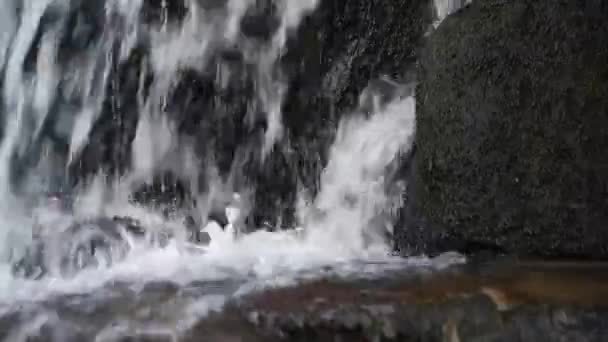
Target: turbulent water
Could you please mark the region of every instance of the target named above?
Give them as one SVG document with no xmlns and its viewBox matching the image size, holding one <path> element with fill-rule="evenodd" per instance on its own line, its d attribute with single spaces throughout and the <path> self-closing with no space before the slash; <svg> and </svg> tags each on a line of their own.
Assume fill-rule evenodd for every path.
<svg viewBox="0 0 608 342">
<path fill-rule="evenodd" d="M 170 281 L 185 287 L 193 282 L 222 282 L 220 289 L 201 295 L 151 329 L 177 329 L 235 296 L 266 286 L 291 284 L 299 278 L 324 276 L 329 270 L 341 274 L 360 274 L 427 262 L 424 258 L 406 260 L 391 257 L 385 236 L 390 232 L 390 209 L 400 206 L 386 189 L 386 171 L 394 160 L 411 149 L 415 123 L 415 105 L 412 90 L 405 85 L 392 84 L 405 92 L 390 103 L 381 106 L 372 94 L 373 115 L 350 115 L 341 122 L 322 177 L 320 191 L 314 199 L 301 199 L 298 214 L 300 226 L 292 230 L 238 234 L 239 217 L 244 210 L 233 187 L 219 181 L 208 168 L 202 169 L 193 145 L 178 134 L 167 101 L 178 83 L 182 70 L 219 69 L 217 84 L 229 83 L 232 70 L 212 57 L 221 49 L 237 49 L 252 67 L 256 88 L 249 104 L 263 114 L 267 123 L 261 143 L 254 148 L 263 160 L 282 135 L 281 109 L 286 82 L 276 65 L 283 52 L 288 34 L 317 6 L 317 0 L 284 0 L 276 2 L 277 27 L 264 44 L 239 32 L 241 23 L 256 0 L 186 1 L 184 18 L 170 18 L 169 1 L 158 1 L 158 20 L 147 20 L 144 0 L 4 0 L 0 5 L 0 54 L 2 141 L 0 147 L 0 234 L 2 263 L 0 267 L 0 303 L 7 314 L 27 303 L 46 303 L 63 294 L 88 293 L 105 298 L 102 289 L 116 283 L 137 287 L 154 281 Z M 137 125 L 131 145 L 128 168 L 120 177 L 110 177 L 99 168 L 96 176 L 70 186 L 70 172 L 86 155 L 91 133 L 102 116 L 114 114 L 122 109 L 105 110 L 107 92 L 116 80 L 116 63 L 128 60 L 144 44 L 150 53 L 141 63 L 137 89 L 130 95 L 136 109 Z M 168 231 L 171 236 L 163 245 L 150 238 L 137 239 L 122 231 L 116 234 L 127 244 L 94 265 L 67 276 L 59 270 L 61 262 L 52 263 L 45 274 L 28 280 L 13 275 L 11 264 L 25 253 L 37 236 L 59 241 L 56 248 L 46 248 L 44 259 L 61 258 L 64 240 L 91 239 L 67 227 L 98 217 L 134 217 L 150 232 Z M 207 247 L 187 242 L 183 217 L 169 217 L 155 210 L 134 204 L 129 197 L 134 188 L 150 180 L 155 173 L 168 168 L 189 181 L 198 205 L 194 208 L 204 217 L 217 197 L 233 199 L 226 209 L 230 223 L 224 231 L 216 222 L 197 222 L 212 238 Z M 23 324 L 15 324 L 6 339 L 10 341 L 25 340 L 46 324 L 59 320 L 57 311 L 45 309 Z M 49 202 L 47 193 L 70 188 L 71 210 Z M 111 329 L 101 325 L 94 334 L 106 341 L 126 327 Z M 201 179 L 209 185 L 199 192 Z M 249 123 L 256 118 L 244 117 Z"/>
</svg>

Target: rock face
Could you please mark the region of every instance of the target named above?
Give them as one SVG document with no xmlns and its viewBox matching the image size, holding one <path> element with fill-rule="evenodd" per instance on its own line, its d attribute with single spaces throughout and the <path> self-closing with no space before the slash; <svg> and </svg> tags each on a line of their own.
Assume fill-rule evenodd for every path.
<svg viewBox="0 0 608 342">
<path fill-rule="evenodd" d="M 413 226 L 400 232 L 399 243 L 404 250 L 416 244 L 412 251 L 452 248 L 486 248 L 523 255 L 568 256 L 603 258 L 608 257 L 608 153 L 608 31 L 608 6 L 602 1 L 491 1 L 478 1 L 445 20 L 430 38 L 420 57 L 417 94 L 417 153 L 415 163 L 415 214 L 424 219 L 426 231 Z"/>
</svg>

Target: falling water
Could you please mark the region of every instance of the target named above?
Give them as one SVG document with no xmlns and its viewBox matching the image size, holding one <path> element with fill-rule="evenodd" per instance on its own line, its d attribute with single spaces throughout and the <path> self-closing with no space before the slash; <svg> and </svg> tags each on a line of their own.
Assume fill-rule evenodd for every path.
<svg viewBox="0 0 608 342">
<path fill-rule="evenodd" d="M 209 1 L 186 1 L 188 15 L 181 21 L 168 21 L 167 2 L 161 2 L 161 22 L 145 23 L 142 19 L 144 7 L 142 0 L 126 1 L 15 0 L 2 3 L 2 35 L 0 39 L 0 67 L 2 71 L 2 101 L 3 137 L 0 147 L 0 192 L 3 203 L 15 204 L 29 192 L 30 197 L 65 186 L 69 168 L 74 169 L 81 160 L 94 126 L 105 115 L 124 115 L 119 107 L 108 113 L 103 107 L 116 94 L 108 93 L 116 79 L 114 67 L 125 62 L 143 45 L 149 50 L 149 56 L 141 62 L 139 89 L 129 96 L 137 96 L 137 127 L 131 149 L 131 167 L 127 177 L 121 178 L 120 188 L 128 189 L 148 180 L 160 169 L 168 165 L 191 174 L 183 175 L 190 180 L 200 179 L 200 170 L 192 166 L 193 154 L 187 144 L 180 141 L 166 103 L 180 79 L 181 71 L 190 69 L 203 72 L 216 63 L 212 58 L 218 50 L 235 47 L 241 51 L 247 64 L 253 65 L 256 94 L 249 104 L 268 117 L 261 154 L 266 155 L 283 132 L 280 111 L 285 84 L 275 64 L 282 53 L 288 32 L 297 26 L 302 16 L 314 9 L 316 1 L 282 1 L 277 3 L 279 24 L 268 43 L 261 44 L 240 34 L 240 24 L 249 9 L 255 7 L 256 1 L 231 0 L 222 6 Z M 57 144 L 58 138 L 68 144 L 68 152 L 46 146 Z M 145 79 L 148 74 L 154 75 L 152 84 L 147 84 Z M 55 125 L 45 131 L 44 126 Z M 33 183 L 41 186 L 32 189 Z"/>
<path fill-rule="evenodd" d="M 433 26 L 437 27 L 446 17 L 455 12 L 466 5 L 470 4 L 474 0 L 434 0 L 434 4 L 436 15 L 436 19 Z"/>
<path fill-rule="evenodd" d="M 423 261 L 390 258 L 386 238 L 393 209 L 400 206 L 401 197 L 387 193 L 386 169 L 411 149 L 415 119 L 415 102 L 410 85 L 392 84 L 400 90 L 391 103 L 376 106 L 370 115 L 355 112 L 341 121 L 316 198 L 301 203 L 299 229 L 274 232 L 259 231 L 234 238 L 240 207 L 236 199 L 228 209 L 231 223 L 224 231 L 214 222 L 200 222 L 200 228 L 212 238 L 208 247 L 196 246 L 179 237 L 187 232 L 180 218 L 169 217 L 154 209 L 133 204 L 128 197 L 134 188 L 150 181 L 157 172 L 169 169 L 188 181 L 200 212 L 207 213 L 214 196 L 230 197 L 235 188 L 214 176 L 213 158 L 204 159 L 204 168 L 193 142 L 180 134 L 169 101 L 186 69 L 202 73 L 217 68 L 216 86 L 221 87 L 239 74 L 213 57 L 219 51 L 236 48 L 250 67 L 255 86 L 254 93 L 248 104 L 252 114 L 263 113 L 267 123 L 261 144 L 252 147 L 263 161 L 283 133 L 281 110 L 286 81 L 277 64 L 284 51 L 287 37 L 305 15 L 314 10 L 318 0 L 284 0 L 275 2 L 278 23 L 267 41 L 242 34 L 240 24 L 257 3 L 253 0 L 185 1 L 185 18 L 177 20 L 169 16 L 168 2 L 160 1 L 160 21 L 145 19 L 146 3 L 142 0 L 4 0 L 0 6 L 0 48 L 2 140 L 0 147 L 0 228 L 3 257 L 1 270 L 0 303 L 13 304 L 25 301 L 43 301 L 60 294 L 93 292 L 109 283 L 119 281 L 134 283 L 167 280 L 185 285 L 193 281 L 231 280 L 231 284 L 218 296 L 187 305 L 194 311 L 182 315 L 203 315 L 209 307 L 220 306 L 228 296 L 245 293 L 260 286 L 287 284 L 304 274 L 316 274 L 329 265 L 342 272 L 362 272 L 366 269 L 355 261 L 381 260 L 391 266 Z M 119 247 L 121 258 L 66 276 L 53 269 L 39 279 L 22 279 L 12 276 L 9 265 L 32 241 L 34 234 L 45 234 L 60 247 L 47 249 L 44 258 L 57 258 L 65 240 L 92 239 L 70 231 L 68 227 L 87 219 L 117 216 L 134 218 L 149 231 L 170 231 L 172 238 L 162 244 L 147 239 L 139 240 L 121 230 L 115 238 L 126 243 L 127 251 Z M 137 88 L 131 95 L 137 118 L 125 172 L 115 177 L 101 169 L 72 188 L 70 171 L 85 159 L 93 131 L 104 115 L 119 115 L 124 108 L 105 108 L 115 94 L 116 66 L 128 61 L 144 46 L 148 52 L 138 63 Z M 46 193 L 71 188 L 74 200 L 68 212 L 38 202 Z M 46 315 L 14 330 L 11 341 L 22 338 L 55 316 Z M 117 333 L 113 329 L 95 332 L 99 335 Z M 243 120 L 250 125 L 256 120 L 247 114 Z M 405 184 L 397 184 L 400 193 L 405 192 Z M 209 186 L 200 187 L 201 178 Z"/>
</svg>

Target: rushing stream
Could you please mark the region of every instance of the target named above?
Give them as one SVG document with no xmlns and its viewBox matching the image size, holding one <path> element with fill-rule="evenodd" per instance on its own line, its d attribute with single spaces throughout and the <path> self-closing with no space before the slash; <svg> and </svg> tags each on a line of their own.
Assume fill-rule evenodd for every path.
<svg viewBox="0 0 608 342">
<path fill-rule="evenodd" d="M 112 341 L 136 331 L 178 336 L 187 326 L 231 298 L 266 287 L 293 284 L 299 279 L 337 274 L 343 276 L 373 274 L 391 269 L 431 264 L 427 258 L 403 259 L 391 256 L 387 237 L 392 232 L 388 218 L 400 200 L 387 189 L 385 179 L 392 162 L 411 149 L 415 125 L 415 105 L 412 86 L 381 80 L 392 89 L 392 99 L 384 104 L 372 86 L 361 97 L 361 105 L 372 108 L 373 115 L 352 114 L 341 121 L 317 194 L 314 199 L 301 198 L 298 210 L 299 226 L 291 230 L 242 232 L 242 213 L 248 209 L 238 184 L 213 172 L 214 157 L 201 157 L 191 140 L 177 132 L 179 109 L 170 104 L 185 70 L 202 73 L 213 71 L 217 88 L 240 82 L 243 70 L 217 55 L 239 55 L 255 88 L 246 100 L 248 111 L 242 123 L 254 127 L 260 120 L 266 123 L 263 132 L 248 148 L 262 161 L 283 135 L 281 108 L 287 82 L 277 66 L 289 35 L 317 5 L 317 0 L 282 0 L 270 5 L 255 0 L 187 0 L 181 11 L 169 8 L 176 2 L 133 0 L 4 0 L 0 5 L 0 112 L 2 123 L 0 157 L 0 311 L 8 325 L 1 330 L 5 341 L 29 341 L 32 335 L 55 341 L 89 340 Z M 196 205 L 169 215 L 161 210 L 132 202 L 131 193 L 166 169 L 185 179 Z M 109 172 L 101 163 L 87 173 L 81 167 L 96 153 L 90 137 L 103 120 L 128 130 L 127 110 L 136 126 L 132 142 L 110 141 L 111 146 L 131 145 L 106 153 L 122 159 L 122 172 Z M 206 219 L 214 206 L 225 203 L 227 226 Z M 173 301 L 158 300 L 166 288 L 175 288 Z M 116 84 L 124 77 L 132 79 L 124 90 Z M 210 241 L 191 238 L 192 232 L 208 235 Z M 255 7 L 272 7 L 268 13 L 257 14 Z M 231 174 L 238 174 L 239 160 L 232 163 Z M 194 224 L 184 225 L 185 217 L 195 216 Z M 251 25 L 247 33 L 247 21 L 269 21 Z M 201 117 L 221 114 L 200 112 Z M 229 109 L 220 115 L 234 115 Z M 117 66 L 129 64 L 132 70 Z"/>
</svg>

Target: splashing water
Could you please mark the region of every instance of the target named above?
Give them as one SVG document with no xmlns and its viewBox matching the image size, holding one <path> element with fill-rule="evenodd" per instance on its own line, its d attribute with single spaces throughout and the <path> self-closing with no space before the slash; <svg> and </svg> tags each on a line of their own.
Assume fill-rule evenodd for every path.
<svg viewBox="0 0 608 342">
<path fill-rule="evenodd" d="M 434 0 L 434 5 L 436 13 L 436 19 L 434 23 L 434 27 L 438 27 L 443 20 L 448 16 L 453 13 L 454 13 L 463 7 L 471 3 L 474 0 Z"/>
<path fill-rule="evenodd" d="M 178 302 L 165 309 L 173 312 L 169 317 L 151 324 L 148 320 L 139 324 L 136 318 L 126 318 L 118 325 L 108 326 L 95 333 L 97 337 L 113 340 L 137 330 L 153 336 L 166 333 L 178 336 L 211 311 L 220 309 L 225 301 L 232 297 L 271 287 L 292 285 L 304 279 L 326 275 L 330 266 L 333 274 L 344 276 L 371 274 L 413 266 L 430 265 L 430 260 L 422 258 L 403 259 L 390 257 L 380 230 L 372 229 L 373 221 L 383 209 L 392 205 L 392 199 L 385 193 L 384 170 L 398 154 L 409 150 L 414 129 L 414 99 L 409 97 L 389 104 L 385 109 L 368 118 L 356 116 L 343 120 L 331 151 L 330 163 L 322 176 L 322 190 L 310 206 L 301 210 L 301 216 L 305 217 L 302 229 L 275 232 L 257 231 L 236 239 L 228 226 L 224 231 L 213 221 L 203 229 L 211 235 L 211 242 L 204 250 L 186 249 L 175 239 L 163 248 L 152 248 L 148 245 L 131 241 L 131 250 L 125 259 L 109 267 L 82 270 L 73 278 L 47 277 L 37 280 L 21 280 L 12 278 L 3 283 L 1 300 L 17 303 L 24 301 L 43 301 L 50 297 L 70 293 L 97 293 L 102 286 L 120 281 L 134 284 L 167 281 L 186 287 L 193 281 L 214 282 L 226 282 L 219 293 L 208 294 L 190 301 L 184 306 Z M 141 220 L 146 227 L 166 227 L 169 222 L 159 214 L 118 202 L 104 204 L 105 215 L 122 214 Z M 45 311 L 37 316 L 42 323 L 33 327 L 31 321 L 17 329 L 18 336 L 35 335 L 44 325 L 61 326 L 61 322 L 54 311 Z M 81 198 L 83 208 L 94 208 L 99 205 L 99 192 L 107 187 L 100 181 L 87 195 Z M 230 221 L 234 222 L 238 213 L 238 208 L 227 208 Z M 311 215 L 311 210 L 325 213 L 319 216 Z M 179 223 L 173 221 L 174 229 L 179 229 Z M 105 300 L 102 292 L 97 300 Z"/>
<path fill-rule="evenodd" d="M 310 208 L 301 209 L 304 227 L 290 231 L 271 232 L 259 231 L 235 238 L 229 227 L 223 230 L 213 221 L 203 229 L 211 235 L 211 243 L 203 250 L 187 250 L 177 239 L 164 248 L 151 248 L 147 245 L 131 241 L 131 250 L 127 258 L 109 268 L 85 270 L 73 278 L 52 278 L 35 281 L 11 280 L 2 293 L 9 294 L 12 298 L 30 299 L 34 292 L 41 299 L 52 293 L 78 292 L 92 290 L 112 280 L 172 280 L 185 284 L 194 280 L 212 280 L 235 276 L 253 276 L 257 279 L 273 279 L 283 274 L 296 274 L 303 271 L 319 269 L 326 266 L 348 265 L 348 261 L 365 260 L 400 265 L 425 261 L 394 259 L 388 256 L 389 249 L 380 231 L 373 229 L 373 220 L 386 208 L 394 205 L 385 192 L 384 170 L 399 153 L 409 150 L 414 129 L 414 99 L 409 97 L 391 104 L 368 119 L 357 116 L 346 119 L 340 124 L 339 133 L 332 147 L 330 162 L 322 178 L 322 189 L 313 203 L 314 210 L 325 212 L 321 216 L 310 214 Z M 121 198 L 104 203 L 99 199 L 107 186 L 99 180 L 77 201 L 73 216 L 62 216 L 52 211 L 40 215 L 48 221 L 43 223 L 47 228 L 55 222 L 65 226 L 65 221 L 72 222 L 101 211 L 107 216 L 128 216 L 137 219 L 146 227 L 170 227 L 178 231 L 181 223 L 168 221 L 161 214 L 125 203 Z M 227 208 L 230 221 L 235 222 L 238 208 Z"/>
<path fill-rule="evenodd" d="M 381 230 L 373 229 L 386 227 L 373 227 L 375 219 L 394 208 L 399 208 L 401 203 L 395 203 L 395 199 L 387 196 L 385 189 L 385 179 L 386 169 L 393 160 L 402 153 L 410 152 L 415 126 L 415 104 L 412 96 L 392 103 L 383 110 L 368 118 L 360 116 L 349 117 L 342 121 L 339 127 L 337 137 L 331 149 L 329 162 L 322 176 L 321 190 L 314 203 L 315 208 L 324 213 L 323 218 L 310 227 L 310 237 L 319 243 L 330 242 L 323 247 L 335 249 L 345 253 L 386 245 L 386 241 L 382 237 Z"/>
<path fill-rule="evenodd" d="M 144 20 L 147 3 L 143 0 L 4 0 L 0 6 L 0 53 L 2 140 L 0 147 L 0 232 L 2 259 L 0 266 L 0 302 L 8 305 L 28 301 L 43 301 L 59 294 L 91 292 L 115 281 L 134 283 L 168 280 L 185 286 L 193 281 L 232 279 L 237 286 L 199 304 L 204 308 L 219 307 L 228 296 L 245 293 L 261 286 L 290 284 L 299 277 L 321 274 L 326 265 L 346 274 L 365 272 L 368 262 L 381 261 L 386 268 L 427 262 L 423 259 L 404 260 L 390 257 L 385 234 L 392 209 L 401 206 L 399 199 L 387 194 L 386 168 L 411 148 L 415 122 L 415 102 L 412 94 L 400 97 L 369 116 L 352 114 L 341 121 L 316 199 L 298 209 L 301 227 L 294 230 L 274 232 L 259 231 L 235 238 L 241 207 L 226 208 L 230 224 L 223 230 L 214 221 L 198 228 L 208 233 L 212 241 L 205 248 L 188 242 L 182 217 L 169 217 L 156 210 L 134 204 L 129 199 L 133 189 L 149 180 L 160 170 L 170 169 L 189 181 L 200 212 L 207 212 L 214 196 L 224 196 L 234 188 L 213 176 L 212 167 L 202 167 L 194 146 L 179 133 L 168 102 L 186 69 L 203 73 L 211 67 L 219 70 L 217 82 L 222 87 L 235 71 L 213 58 L 218 51 L 236 48 L 251 68 L 256 90 L 248 105 L 265 114 L 267 125 L 259 150 L 262 160 L 282 136 L 281 108 L 286 84 L 277 65 L 288 35 L 317 4 L 317 0 L 277 0 L 274 12 L 279 21 L 266 43 L 241 33 L 241 23 L 257 2 L 253 0 L 185 1 L 186 14 L 182 20 L 170 20 L 166 0 L 161 2 L 159 23 Z M 67 187 L 69 170 L 85 158 L 93 131 L 104 115 L 116 115 L 128 109 L 111 106 L 117 65 L 128 61 L 144 45 L 149 53 L 138 63 L 137 88 L 131 95 L 136 108 L 136 127 L 130 148 L 128 172 L 115 179 L 101 172 L 75 188 L 70 210 L 50 206 L 44 194 Z M 93 237 L 69 227 L 102 217 L 130 217 L 151 233 L 170 232 L 170 238 L 162 244 L 148 236 L 136 238 L 121 226 L 115 234 L 104 233 L 99 239 L 119 240 L 126 249 L 110 253 L 111 262 L 97 260 L 94 267 L 85 268 L 65 278 L 60 270 L 63 241 L 70 240 L 75 251 Z M 59 247 L 46 250 L 43 258 L 56 260 L 47 274 L 36 281 L 12 276 L 10 263 L 25 252 L 37 234 L 56 240 Z M 191 307 L 193 315 L 203 315 L 209 310 Z M 202 192 L 197 185 L 201 178 L 210 185 Z M 212 157 L 203 161 L 213 165 Z"/>
</svg>

